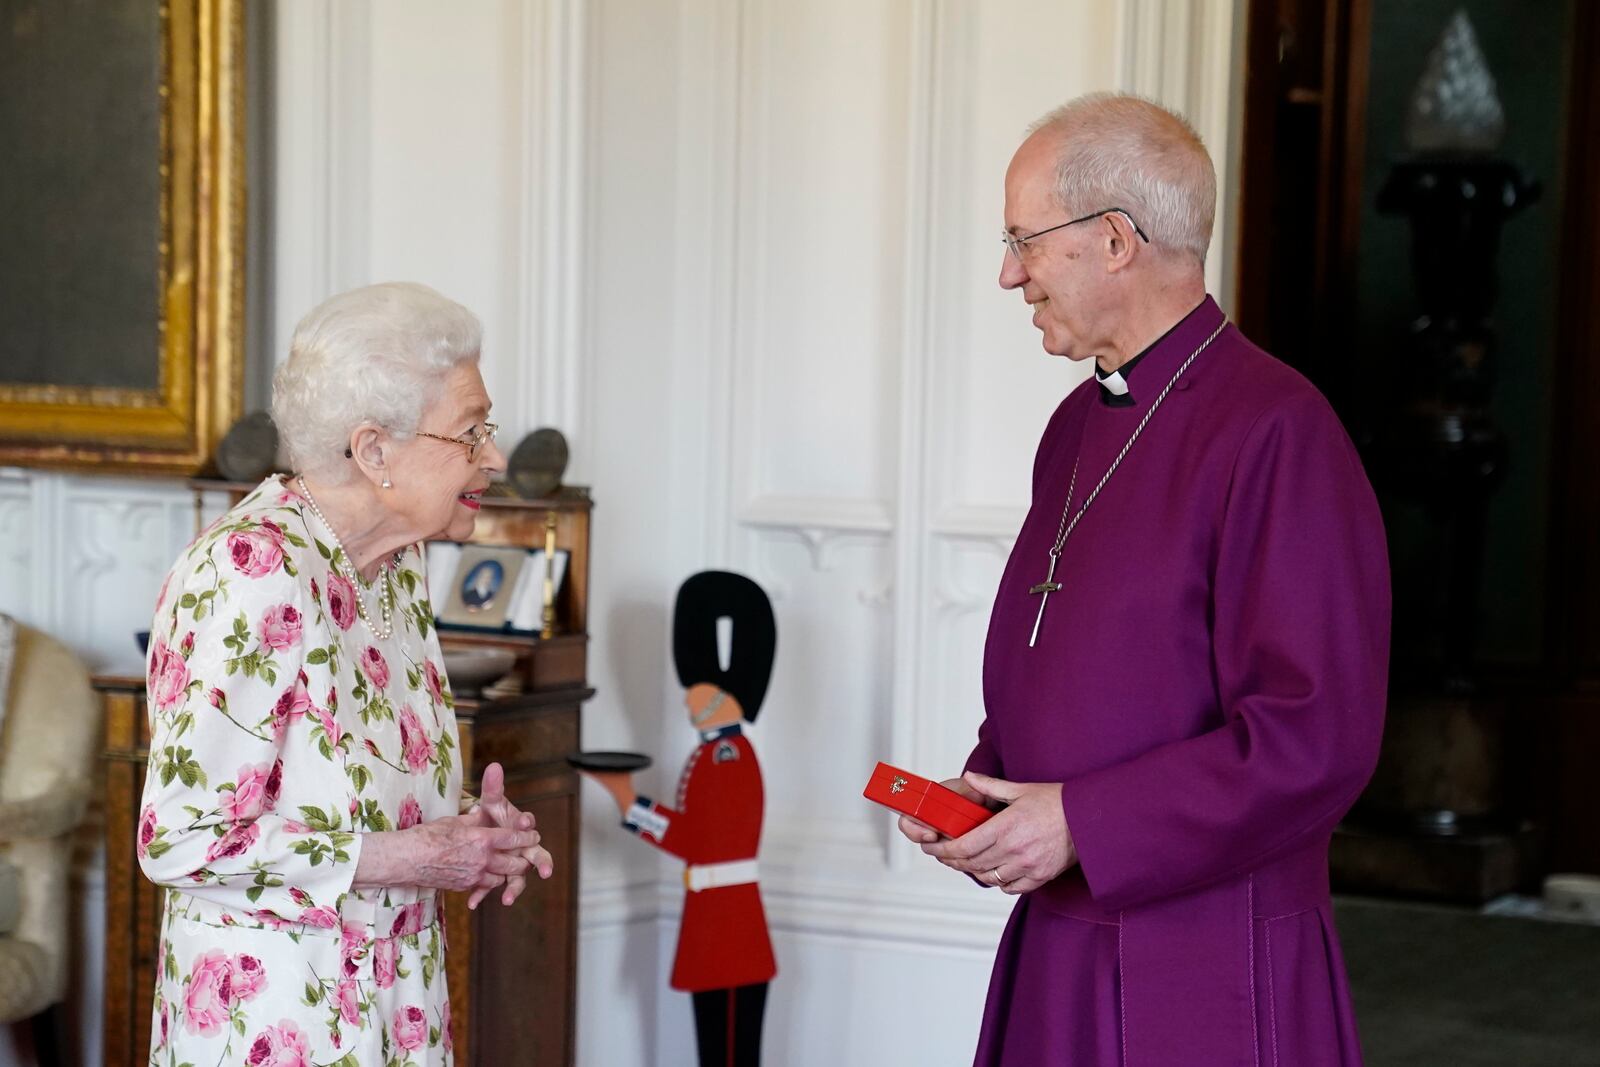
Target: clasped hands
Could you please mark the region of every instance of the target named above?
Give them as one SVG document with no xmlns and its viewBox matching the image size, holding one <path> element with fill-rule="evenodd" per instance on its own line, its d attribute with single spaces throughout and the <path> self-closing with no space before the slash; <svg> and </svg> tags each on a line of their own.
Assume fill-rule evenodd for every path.
<svg viewBox="0 0 1600 1067">
<path fill-rule="evenodd" d="M 531 866 L 545 880 L 553 874 L 553 858 L 541 845 L 533 815 L 519 810 L 505 796 L 503 767 L 493 762 L 484 770 L 479 799 L 467 812 L 428 821 L 404 830 L 366 835 L 355 874 L 356 887 L 406 885 L 469 892 L 468 907 L 473 910 L 490 892 L 503 885 L 500 901 L 508 906 L 526 889 L 526 873 Z"/>
<path fill-rule="evenodd" d="M 550 878 L 554 871 L 553 858 L 541 845 L 533 816 L 516 808 L 505 795 L 503 770 L 500 764 L 492 763 L 484 770 L 478 802 L 460 819 L 475 820 L 478 827 L 508 830 L 521 836 L 508 847 L 498 849 L 500 860 L 509 859 L 514 870 L 497 872 L 481 877 L 468 900 L 468 909 L 474 909 L 488 893 L 503 883 L 506 887 L 500 898 L 503 905 L 510 905 L 526 888 L 525 872 L 531 866 L 543 880 Z"/>
<path fill-rule="evenodd" d="M 943 864 L 1012 895 L 1031 892 L 1077 864 L 1077 855 L 1062 807 L 1060 783 L 1014 783 L 968 771 L 963 777 L 946 780 L 940 784 L 998 813 L 960 838 L 948 839 L 924 823 L 909 816 L 901 816 L 897 824 L 901 833 Z"/>
</svg>

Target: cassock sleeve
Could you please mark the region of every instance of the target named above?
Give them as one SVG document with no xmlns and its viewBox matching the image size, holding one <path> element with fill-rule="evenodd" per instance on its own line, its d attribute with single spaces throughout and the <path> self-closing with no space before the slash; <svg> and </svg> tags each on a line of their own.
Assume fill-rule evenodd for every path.
<svg viewBox="0 0 1600 1067">
<path fill-rule="evenodd" d="M 1257 418 L 1236 457 L 1218 540 L 1213 579 L 1213 657 L 1222 726 L 1066 782 L 1061 795 L 1065 814 L 1091 894 L 1105 907 L 1132 907 L 1228 880 L 1313 844 L 1330 833 L 1367 782 L 1377 759 L 1386 693 L 1390 603 L 1384 530 L 1373 494 L 1350 441 L 1323 397 L 1309 392 L 1275 405 Z"/>
<path fill-rule="evenodd" d="M 963 772 L 971 771 L 991 777 L 1001 777 L 1003 768 L 991 736 L 988 720 L 986 716 L 979 726 L 977 743 L 967 759 Z"/>
</svg>

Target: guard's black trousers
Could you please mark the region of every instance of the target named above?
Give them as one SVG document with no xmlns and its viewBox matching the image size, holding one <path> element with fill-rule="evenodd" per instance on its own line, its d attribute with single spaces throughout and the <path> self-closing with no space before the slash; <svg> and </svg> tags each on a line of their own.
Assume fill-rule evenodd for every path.
<svg viewBox="0 0 1600 1067">
<path fill-rule="evenodd" d="M 763 1018 L 769 982 L 731 988 L 692 993 L 700 1067 L 759 1067 Z"/>
</svg>

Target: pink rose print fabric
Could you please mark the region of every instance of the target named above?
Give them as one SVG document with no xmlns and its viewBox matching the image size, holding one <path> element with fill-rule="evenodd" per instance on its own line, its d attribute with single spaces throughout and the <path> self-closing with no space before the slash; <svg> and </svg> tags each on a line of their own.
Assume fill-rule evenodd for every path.
<svg viewBox="0 0 1600 1067">
<path fill-rule="evenodd" d="M 393 1031 L 396 1042 L 402 1050 L 411 1051 L 424 1047 L 428 1037 L 428 1026 L 426 1014 L 420 1006 L 410 1005 L 400 1008 L 396 1013 L 393 1023 Z"/>
<path fill-rule="evenodd" d="M 232 963 L 225 953 L 213 950 L 204 953 L 195 960 L 183 998 L 183 1020 L 186 1030 L 205 1036 L 213 1036 L 219 1033 L 236 1001 L 231 985 Z"/>
<path fill-rule="evenodd" d="M 421 808 L 415 797 L 408 795 L 403 801 L 401 806 L 398 825 L 400 829 L 407 829 L 423 822 Z"/>
<path fill-rule="evenodd" d="M 363 833 L 406 829 L 459 811 L 460 777 L 454 704 L 444 675 L 419 551 L 405 551 L 393 582 L 395 633 L 381 641 L 358 619 L 358 597 L 376 613 L 379 591 L 335 572 L 332 536 L 292 490 L 270 478 L 186 549 L 167 578 L 156 609 L 147 667 L 152 745 L 134 848 L 146 877 L 169 889 L 159 949 L 150 1064 L 419 1067 L 452 1063 L 453 1044 L 444 969 L 444 936 L 436 894 L 400 887 L 359 892 L 351 887 Z"/>
<path fill-rule="evenodd" d="M 259 626 L 260 637 L 262 644 L 279 651 L 290 649 L 300 640 L 302 626 L 298 610 L 288 603 L 269 608 L 263 613 Z"/>
<path fill-rule="evenodd" d="M 245 1063 L 252 1067 L 312 1067 L 307 1038 L 291 1020 L 282 1020 L 278 1025 L 265 1027 L 251 1044 Z"/>
<path fill-rule="evenodd" d="M 377 648 L 369 645 L 363 651 L 361 657 L 361 666 L 374 686 L 381 689 L 387 687 L 389 680 L 389 671 L 387 663 L 382 654 Z"/>
<path fill-rule="evenodd" d="M 355 602 L 355 587 L 348 579 L 338 574 L 330 574 L 327 580 L 329 614 L 340 631 L 348 631 L 355 624 L 357 617 L 357 610 Z"/>
<path fill-rule="evenodd" d="M 426 770 L 436 759 L 435 743 L 417 713 L 409 706 L 403 706 L 399 713 L 399 721 L 403 754 L 406 764 L 413 772 L 420 773 Z"/>
</svg>

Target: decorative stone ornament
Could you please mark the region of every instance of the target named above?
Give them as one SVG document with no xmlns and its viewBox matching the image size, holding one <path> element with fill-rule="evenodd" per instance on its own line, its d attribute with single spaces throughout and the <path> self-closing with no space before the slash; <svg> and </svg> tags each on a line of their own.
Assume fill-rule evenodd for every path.
<svg viewBox="0 0 1600 1067">
<path fill-rule="evenodd" d="M 1488 68 L 1469 19 L 1464 10 L 1456 10 L 1429 56 L 1423 73 L 1412 93 L 1406 124 L 1406 146 L 1415 153 L 1492 153 L 1500 147 L 1505 134 L 1505 117 L 1494 78 Z"/>
</svg>

